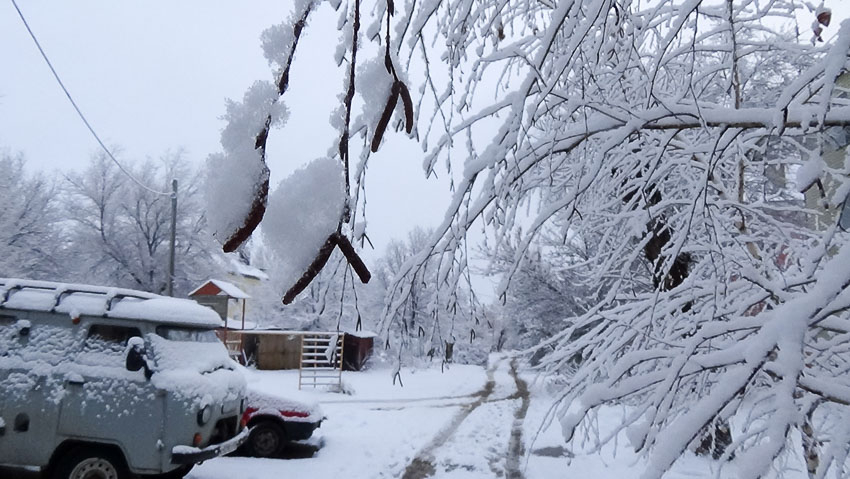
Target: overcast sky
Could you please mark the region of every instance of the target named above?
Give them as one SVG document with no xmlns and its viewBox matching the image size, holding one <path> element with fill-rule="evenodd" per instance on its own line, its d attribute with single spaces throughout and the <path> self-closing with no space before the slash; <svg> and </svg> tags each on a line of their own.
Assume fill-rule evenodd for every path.
<svg viewBox="0 0 850 479">
<path fill-rule="evenodd" d="M 218 0 L 167 2 L 121 2 L 82 0 L 71 2 L 19 1 L 19 6 L 73 97 L 106 145 L 121 147 L 120 159 L 134 160 L 157 156 L 169 149 L 185 148 L 191 161 L 203 162 L 211 152 L 220 151 L 219 137 L 226 98 L 240 99 L 248 86 L 258 79 L 272 79 L 272 72 L 261 51 L 259 36 L 264 29 L 288 17 L 290 1 L 253 1 L 249 3 Z M 83 169 L 98 146 L 65 97 L 27 33 L 10 0 L 0 1 L 0 148 L 23 152 L 31 170 Z M 273 186 L 300 165 L 325 154 L 335 141 L 328 119 L 344 80 L 332 57 L 337 40 L 336 13 L 324 4 L 307 30 L 293 68 L 291 89 L 284 99 L 295 120 L 270 135 L 268 158 Z M 424 179 L 421 168 L 421 150 L 415 142 L 401 135 L 391 135 L 370 164 L 368 207 L 370 237 L 380 253 L 391 238 L 402 238 L 416 225 L 434 226 L 441 219 L 448 200 L 444 183 Z"/>
<path fill-rule="evenodd" d="M 67 87 L 96 130 L 108 145 L 121 146 L 121 158 L 132 160 L 154 158 L 169 149 L 185 148 L 191 161 L 203 162 L 209 153 L 221 150 L 218 141 L 225 98 L 240 99 L 248 86 L 257 79 L 272 79 L 272 73 L 260 49 L 259 35 L 265 28 L 288 17 L 290 1 L 237 2 L 221 0 L 121 2 L 101 0 L 37 1 L 19 0 L 19 5 Z M 1 0 L 0 11 L 0 148 L 23 152 L 31 169 L 52 171 L 83 168 L 98 147 L 67 101 L 25 30 L 10 0 Z M 270 136 L 268 161 L 274 185 L 300 165 L 326 153 L 335 135 L 326 121 L 342 85 L 342 74 L 331 57 L 338 35 L 334 28 L 337 15 L 324 4 L 312 22 L 294 63 L 291 90 L 284 99 L 296 120 Z M 380 252 L 390 239 L 403 237 L 415 225 L 433 226 L 441 219 L 448 197 L 445 184 L 422 178 L 420 149 L 413 141 L 393 133 L 370 164 L 368 208 L 370 235 Z M 835 9 L 835 21 L 825 37 L 830 38 L 850 9 L 847 0 L 827 0 L 826 5 Z"/>
</svg>

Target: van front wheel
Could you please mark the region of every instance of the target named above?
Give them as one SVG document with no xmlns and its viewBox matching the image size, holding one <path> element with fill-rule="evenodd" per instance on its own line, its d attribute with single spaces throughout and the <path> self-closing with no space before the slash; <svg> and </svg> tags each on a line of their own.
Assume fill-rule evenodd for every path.
<svg viewBox="0 0 850 479">
<path fill-rule="evenodd" d="M 56 466 L 52 479 L 127 479 L 128 473 L 121 458 L 107 450 L 84 448 L 78 448 L 71 451 L 62 458 Z"/>
</svg>

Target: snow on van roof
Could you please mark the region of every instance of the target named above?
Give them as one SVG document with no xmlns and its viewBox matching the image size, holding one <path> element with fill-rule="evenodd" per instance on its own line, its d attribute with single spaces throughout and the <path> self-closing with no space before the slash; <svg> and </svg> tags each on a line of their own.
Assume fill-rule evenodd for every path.
<svg viewBox="0 0 850 479">
<path fill-rule="evenodd" d="M 216 312 L 191 300 L 166 297 L 146 292 L 130 289 L 7 278 L 0 278 L 0 309 L 14 309 L 66 313 L 73 316 L 85 315 L 181 324 L 193 326 L 219 327 L 221 320 Z"/>
</svg>

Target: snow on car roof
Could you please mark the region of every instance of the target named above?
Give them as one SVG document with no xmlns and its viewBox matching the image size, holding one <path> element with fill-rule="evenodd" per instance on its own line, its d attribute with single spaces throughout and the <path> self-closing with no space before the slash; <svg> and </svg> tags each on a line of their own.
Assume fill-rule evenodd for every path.
<svg viewBox="0 0 850 479">
<path fill-rule="evenodd" d="M 13 309 L 65 313 L 75 316 L 84 315 L 180 324 L 192 326 L 219 327 L 221 320 L 216 312 L 191 300 L 167 297 L 136 290 L 98 286 L 6 278 L 0 278 L 0 309 Z"/>
</svg>

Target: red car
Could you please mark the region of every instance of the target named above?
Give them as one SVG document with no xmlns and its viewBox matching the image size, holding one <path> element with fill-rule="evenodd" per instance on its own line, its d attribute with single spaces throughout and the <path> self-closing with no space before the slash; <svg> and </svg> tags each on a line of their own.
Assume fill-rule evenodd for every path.
<svg viewBox="0 0 850 479">
<path fill-rule="evenodd" d="M 308 439 L 321 424 L 325 418 L 318 404 L 309 404 L 252 390 L 249 385 L 246 401 L 246 408 L 242 417 L 242 422 L 252 429 L 248 439 L 243 446 L 243 451 L 249 455 L 259 457 L 274 457 L 279 456 L 285 444 L 292 441 L 298 441 Z"/>
</svg>

